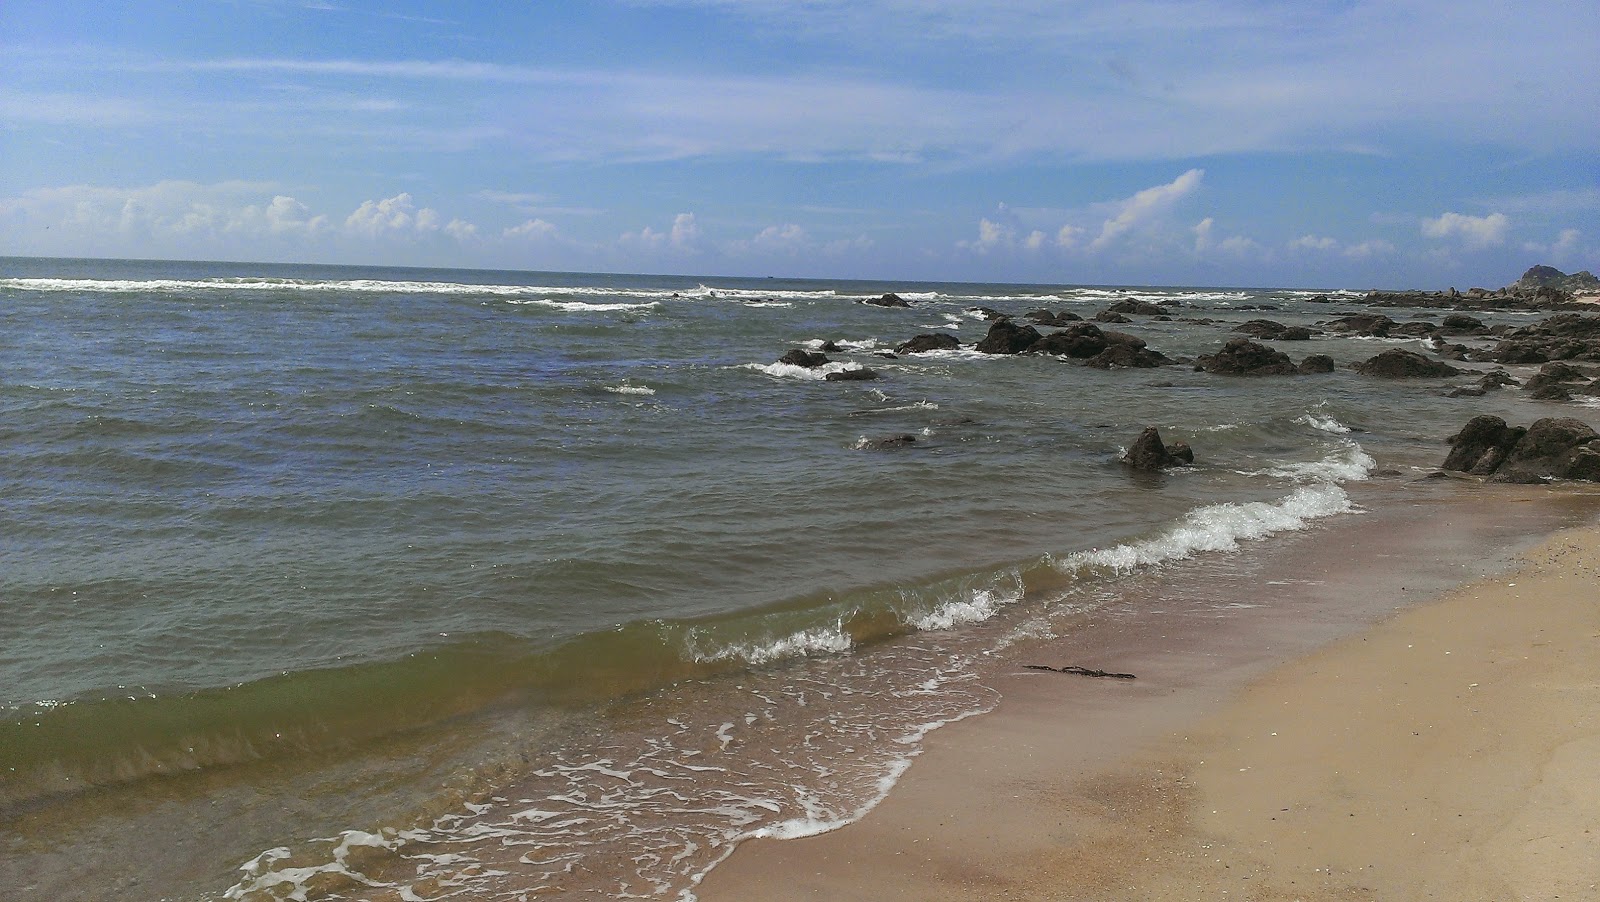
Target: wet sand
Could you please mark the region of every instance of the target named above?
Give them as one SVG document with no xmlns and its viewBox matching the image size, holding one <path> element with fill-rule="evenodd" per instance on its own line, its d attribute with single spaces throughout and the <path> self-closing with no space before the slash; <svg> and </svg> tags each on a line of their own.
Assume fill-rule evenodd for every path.
<svg viewBox="0 0 1600 902">
<path fill-rule="evenodd" d="M 1050 899 L 1600 899 L 1600 641 L 1600 528 L 1594 527 L 1597 496 L 1505 487 L 1468 487 L 1457 493 L 1376 487 L 1415 498 L 1238 556 L 1154 574 L 1113 608 L 1093 614 L 1073 635 L 1021 650 L 996 712 L 942 729 L 886 801 L 857 823 L 817 838 L 749 841 L 707 877 L 701 900 Z M 1138 673 L 1137 681 L 1107 680 L 1027 670 L 1025 663 L 1072 664 Z M 1529 550 L 1526 539 L 1576 524 L 1539 545 Z"/>
</svg>

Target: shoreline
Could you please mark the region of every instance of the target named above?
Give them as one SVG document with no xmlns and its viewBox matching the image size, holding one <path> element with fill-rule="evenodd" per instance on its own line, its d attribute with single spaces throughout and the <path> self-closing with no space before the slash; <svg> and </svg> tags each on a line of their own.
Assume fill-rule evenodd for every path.
<svg viewBox="0 0 1600 902">
<path fill-rule="evenodd" d="M 804 840 L 749 840 L 704 878 L 698 899 L 1193 899 L 1231 890 L 1235 898 L 1414 898 L 1425 889 L 1461 899 L 1509 897 L 1489 883 L 1490 864 L 1467 872 L 1459 864 L 1494 827 L 1521 816 L 1533 828 L 1583 816 L 1600 804 L 1600 788 L 1567 759 L 1600 751 L 1600 657 L 1591 653 L 1600 631 L 1600 532 L 1592 493 L 1469 487 L 1444 499 L 1424 492 L 1368 519 L 1362 515 L 1273 545 L 1242 567 L 1226 559 L 1149 577 L 1123 603 L 1139 617 L 1102 612 L 1080 632 L 1022 650 L 995 712 L 938 730 L 886 800 L 854 824 Z M 1535 870 L 1584 893 L 1600 876 L 1600 830 L 1548 840 Z M 1137 681 L 1097 680 L 1022 669 L 1033 662 L 1138 672 Z M 1451 655 L 1395 657 L 1393 644 L 1407 635 L 1418 650 L 1449 640 Z M 1500 858 L 1532 855 L 1507 833 L 1499 838 Z M 1464 690 L 1476 701 L 1497 699 L 1492 715 L 1459 705 Z M 1486 675 L 1485 655 L 1510 661 L 1523 662 Z M 1237 593 L 1223 600 L 1193 595 L 1194 586 Z M 1401 731 L 1395 724 L 1421 718 L 1427 729 Z M 1348 773 L 1342 762 L 1359 753 L 1362 769 Z M 1515 738 L 1496 745 L 1491 734 L 1501 728 Z M 1548 802 L 1566 792 L 1565 808 Z"/>
</svg>

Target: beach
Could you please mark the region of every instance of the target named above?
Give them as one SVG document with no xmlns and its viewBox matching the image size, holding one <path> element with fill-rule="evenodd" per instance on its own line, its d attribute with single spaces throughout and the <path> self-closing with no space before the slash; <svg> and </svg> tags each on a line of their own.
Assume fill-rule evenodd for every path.
<svg viewBox="0 0 1600 902">
<path fill-rule="evenodd" d="M 1009 682 L 996 712 L 940 731 L 888 800 L 855 825 L 798 841 L 748 842 L 707 878 L 698 895 L 706 902 L 727 899 L 1595 899 L 1600 879 L 1600 784 L 1590 766 L 1600 751 L 1600 531 L 1590 525 L 1563 530 L 1511 560 L 1488 560 L 1480 553 L 1551 522 L 1542 491 L 1495 487 L 1473 497 L 1417 504 L 1415 521 L 1330 526 L 1317 539 L 1284 543 L 1253 576 L 1259 593 L 1295 578 L 1293 602 L 1216 618 L 1200 598 L 1177 604 L 1160 620 L 1105 625 L 1036 652 L 1045 662 L 1138 672 L 1134 682 L 1021 670 Z"/>
</svg>

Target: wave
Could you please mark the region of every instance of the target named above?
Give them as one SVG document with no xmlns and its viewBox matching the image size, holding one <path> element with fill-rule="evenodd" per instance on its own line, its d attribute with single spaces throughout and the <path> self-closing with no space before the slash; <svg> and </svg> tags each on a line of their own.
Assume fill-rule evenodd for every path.
<svg viewBox="0 0 1600 902">
<path fill-rule="evenodd" d="M 828 374 L 864 369 L 860 364 L 835 361 L 816 367 L 806 367 L 778 362 L 768 364 L 748 363 L 736 367 L 753 370 L 778 378 L 808 381 L 825 381 Z"/>
<path fill-rule="evenodd" d="M 522 306 L 542 306 L 569 312 L 602 312 L 625 311 L 653 309 L 660 306 L 660 301 L 652 301 L 641 303 L 597 303 L 577 301 L 558 301 L 546 299 L 531 299 L 529 300 L 508 300 L 506 303 Z"/>
</svg>

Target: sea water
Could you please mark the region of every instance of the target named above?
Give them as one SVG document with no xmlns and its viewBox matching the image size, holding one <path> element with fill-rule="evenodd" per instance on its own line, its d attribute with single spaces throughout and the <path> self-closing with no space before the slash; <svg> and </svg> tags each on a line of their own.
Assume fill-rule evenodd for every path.
<svg viewBox="0 0 1600 902">
<path fill-rule="evenodd" d="M 1394 383 L 1357 376 L 1346 365 L 1413 341 L 1338 337 L 1278 344 L 1295 358 L 1325 352 L 1341 365 L 1333 375 L 1248 379 L 1213 376 L 1184 365 L 1105 372 L 1055 358 L 954 351 L 894 356 L 894 346 L 920 332 L 951 332 L 969 346 L 988 330 L 985 310 L 1096 312 L 1126 297 L 1170 305 L 1170 317 L 1118 325 L 1173 359 L 1213 352 L 1251 317 L 1310 325 L 1361 305 L 1362 292 L 835 281 L 122 261 L 0 259 L 0 881 L 23 899 L 691 898 L 696 882 L 745 837 L 807 835 L 856 819 L 888 791 L 932 729 L 994 706 L 990 677 L 1011 649 L 1106 601 L 1124 575 L 1359 514 L 1351 483 L 1423 474 L 1444 457 L 1443 439 L 1478 412 L 1528 421 L 1514 390 L 1479 399 L 1448 399 L 1439 380 Z M 1128 472 L 1117 457 L 1146 424 L 1195 447 L 1196 465 L 1155 475 Z M 784 352 L 838 346 L 819 370 L 778 363 Z M 866 367 L 875 381 L 827 381 L 826 373 Z M 893 290 L 910 308 L 862 304 Z M 915 441 L 881 451 L 873 439 L 904 435 Z"/>
</svg>

